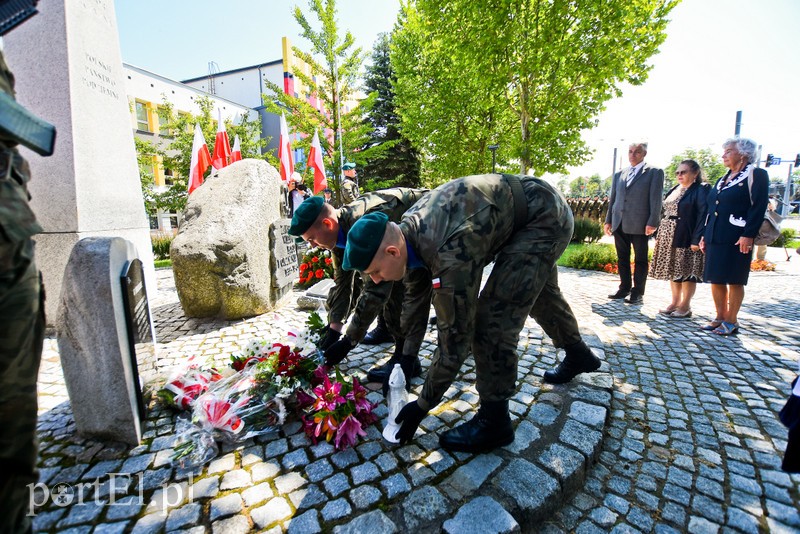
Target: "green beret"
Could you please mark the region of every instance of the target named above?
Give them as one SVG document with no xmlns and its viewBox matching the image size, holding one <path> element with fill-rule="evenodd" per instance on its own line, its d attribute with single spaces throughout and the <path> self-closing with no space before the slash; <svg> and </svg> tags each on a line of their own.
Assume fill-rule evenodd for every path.
<svg viewBox="0 0 800 534">
<path fill-rule="evenodd" d="M 362 271 L 366 270 L 372 261 L 381 243 L 385 233 L 388 216 L 380 211 L 364 215 L 352 226 L 347 236 L 347 241 L 343 261 L 343 269 L 348 270 L 355 270 Z"/>
<path fill-rule="evenodd" d="M 351 170 L 356 168 L 356 164 L 353 162 L 347 162 L 342 166 L 342 170 Z"/>
<path fill-rule="evenodd" d="M 295 211 L 288 232 L 292 236 L 300 236 L 308 230 L 314 224 L 321 211 L 325 200 L 319 196 L 314 196 L 307 199 L 300 204 Z"/>
</svg>

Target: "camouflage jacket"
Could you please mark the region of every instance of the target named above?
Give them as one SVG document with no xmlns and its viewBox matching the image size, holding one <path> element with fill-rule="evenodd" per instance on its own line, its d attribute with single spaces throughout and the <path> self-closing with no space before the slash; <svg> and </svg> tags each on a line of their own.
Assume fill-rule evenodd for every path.
<svg viewBox="0 0 800 534">
<path fill-rule="evenodd" d="M 429 409 L 438 404 L 447 389 L 453 381 L 469 351 L 475 328 L 474 320 L 483 270 L 506 244 L 514 232 L 514 201 L 511 188 L 499 173 L 459 178 L 434 189 L 404 215 L 400 227 L 409 244 L 429 273 L 429 288 L 433 289 L 433 303 L 437 318 L 439 358 L 429 368 L 419 401 L 422 409 Z M 525 176 L 521 180 L 527 203 L 527 230 L 533 228 L 530 248 L 542 247 L 552 248 L 554 242 L 565 239 L 565 233 L 571 233 L 572 217 L 565 200 L 555 189 L 542 180 Z M 423 292 L 425 288 L 407 285 L 404 314 L 415 293 Z M 416 269 L 408 269 L 406 275 L 407 280 Z"/>
<path fill-rule="evenodd" d="M 342 200 L 344 204 L 348 204 L 358 199 L 360 195 L 358 187 L 349 177 L 345 177 L 341 184 L 341 190 Z"/>
<path fill-rule="evenodd" d="M 423 189 L 392 188 L 364 194 L 354 201 L 338 210 L 338 220 L 341 231 L 345 236 L 356 221 L 365 214 L 378 211 L 386 214 L 390 220 L 398 222 L 404 213 L 428 191 Z M 392 283 L 388 281 L 377 285 L 365 276 L 363 289 L 357 301 L 347 333 L 348 337 L 357 342 L 361 341 L 370 325 L 382 308 L 391 291 Z M 335 286 L 329 294 L 328 301 L 330 322 L 344 322 L 349 310 L 355 271 L 344 271 L 341 267 L 344 254 L 344 248 L 335 247 L 332 252 L 334 263 L 334 276 Z M 418 334 L 420 345 L 425 331 Z"/>
<path fill-rule="evenodd" d="M 28 202 L 30 198 L 26 185 L 30 175 L 27 163 L 20 155 L 11 141 L 0 137 L 0 246 L 21 242 L 42 231 Z M 0 52 L 0 90 L 14 97 L 14 79 L 5 62 L 2 52 Z"/>
</svg>

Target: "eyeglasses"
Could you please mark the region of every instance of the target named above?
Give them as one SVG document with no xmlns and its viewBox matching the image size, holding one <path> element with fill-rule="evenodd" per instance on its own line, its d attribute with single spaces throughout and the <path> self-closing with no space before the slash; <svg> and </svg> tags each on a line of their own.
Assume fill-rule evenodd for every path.
<svg viewBox="0 0 800 534">
<path fill-rule="evenodd" d="M 674 173 L 678 176 L 681 176 L 690 172 L 689 170 L 679 170 L 681 171 L 677 171 Z"/>
</svg>

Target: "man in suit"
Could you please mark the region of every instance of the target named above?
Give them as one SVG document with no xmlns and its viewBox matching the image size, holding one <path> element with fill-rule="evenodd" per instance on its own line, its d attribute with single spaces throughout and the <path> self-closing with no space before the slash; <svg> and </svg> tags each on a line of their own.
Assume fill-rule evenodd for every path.
<svg viewBox="0 0 800 534">
<path fill-rule="evenodd" d="M 648 269 L 648 240 L 650 235 L 654 233 L 660 220 L 661 214 L 664 174 L 662 169 L 651 167 L 644 162 L 647 151 L 647 143 L 634 143 L 629 146 L 628 154 L 630 166 L 615 174 L 613 178 L 608 211 L 605 218 L 604 230 L 606 234 L 614 236 L 620 280 L 619 290 L 608 297 L 612 299 L 624 299 L 627 304 L 642 304 Z M 632 284 L 630 254 L 632 246 L 635 254 L 635 265 Z"/>
</svg>

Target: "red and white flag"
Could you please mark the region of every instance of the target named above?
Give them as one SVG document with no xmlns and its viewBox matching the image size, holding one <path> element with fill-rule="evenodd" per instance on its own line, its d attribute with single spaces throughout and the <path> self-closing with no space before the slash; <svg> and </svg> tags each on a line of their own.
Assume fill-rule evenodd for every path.
<svg viewBox="0 0 800 534">
<path fill-rule="evenodd" d="M 204 175 L 211 163 L 211 156 L 198 123 L 196 123 L 195 128 L 190 169 L 188 180 L 188 194 L 190 194 L 203 183 Z"/>
<path fill-rule="evenodd" d="M 328 187 L 323 160 L 322 152 L 318 136 L 317 130 L 315 130 L 310 149 L 308 159 L 308 167 L 313 168 L 314 182 L 314 194 L 316 194 Z"/>
<path fill-rule="evenodd" d="M 280 162 L 280 174 L 283 181 L 288 183 L 291 175 L 294 171 L 293 158 L 287 124 L 284 113 L 282 113 L 280 121 L 280 142 L 278 154 Z"/>
<path fill-rule="evenodd" d="M 235 137 L 233 146 L 230 157 L 230 163 L 232 164 L 233 162 L 240 161 L 242 158 L 240 142 L 240 138 L 237 134 Z"/>
<path fill-rule="evenodd" d="M 228 165 L 228 161 L 231 154 L 230 144 L 223 120 L 222 119 L 221 111 L 218 107 L 218 126 L 215 140 L 214 151 L 211 162 L 212 166 L 216 169 L 219 170 Z"/>
</svg>

